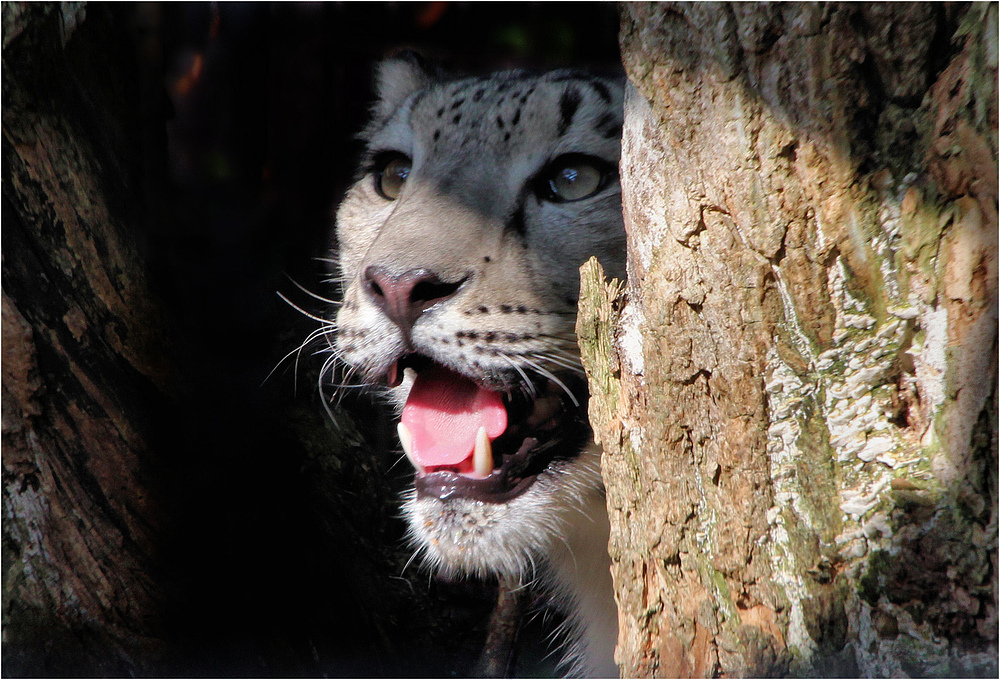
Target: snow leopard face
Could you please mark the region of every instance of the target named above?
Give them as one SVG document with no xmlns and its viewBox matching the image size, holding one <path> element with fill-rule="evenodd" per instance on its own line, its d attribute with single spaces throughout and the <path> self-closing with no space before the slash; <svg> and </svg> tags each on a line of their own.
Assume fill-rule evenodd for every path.
<svg viewBox="0 0 1000 680">
<path fill-rule="evenodd" d="M 348 192 L 337 214 L 343 301 L 336 320 L 335 352 L 367 382 L 387 382 L 401 406 L 399 433 L 402 446 L 415 469 L 415 485 L 403 504 L 413 537 L 430 563 L 444 572 L 527 576 L 591 495 L 601 493 L 598 450 L 592 443 L 586 412 L 587 390 L 574 334 L 579 266 L 595 254 L 610 275 L 624 278 L 624 240 L 618 176 L 623 83 L 569 70 L 537 74 L 515 71 L 459 80 L 442 79 L 411 57 L 403 57 L 381 64 L 374 118 L 364 134 L 368 147 L 360 178 Z"/>
</svg>

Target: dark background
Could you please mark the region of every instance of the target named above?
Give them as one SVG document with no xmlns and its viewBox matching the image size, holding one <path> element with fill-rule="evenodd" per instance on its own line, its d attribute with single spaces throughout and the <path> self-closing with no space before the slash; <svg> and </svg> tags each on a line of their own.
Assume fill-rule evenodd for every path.
<svg viewBox="0 0 1000 680">
<path fill-rule="evenodd" d="M 348 3 L 88 5 L 88 21 L 116 22 L 135 47 L 145 153 L 148 214 L 139 238 L 157 291 L 177 329 L 173 356 L 184 383 L 184 409 L 162 424 L 161 453 L 170 463 L 170 530 L 160 577 L 169 585 L 166 629 L 174 650 L 167 675 L 467 675 L 479 651 L 492 597 L 491 584 L 439 582 L 408 561 L 397 497 L 409 477 L 385 434 L 386 416 L 353 390 L 345 390 L 339 427 L 325 417 L 316 385 L 322 341 L 305 348 L 298 363 L 280 360 L 319 325 L 278 298 L 278 291 L 312 314 L 330 314 L 329 307 L 303 293 L 289 279 L 326 298 L 336 295 L 325 264 L 332 242 L 332 211 L 352 177 L 360 148 L 356 138 L 370 105 L 373 64 L 400 48 L 415 48 L 453 72 L 466 73 L 506 67 L 613 66 L 618 63 L 617 10 L 607 3 Z M 552 674 L 544 640 L 524 647 L 521 672 Z M 543 613 L 533 618 L 521 639 L 546 636 L 558 619 Z M 100 73 L 82 74 L 100 87 Z"/>
</svg>

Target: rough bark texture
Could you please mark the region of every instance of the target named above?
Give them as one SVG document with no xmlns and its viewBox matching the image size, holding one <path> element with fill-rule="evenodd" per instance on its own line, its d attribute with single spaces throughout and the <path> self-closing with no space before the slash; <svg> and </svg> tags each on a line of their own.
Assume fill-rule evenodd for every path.
<svg viewBox="0 0 1000 680">
<path fill-rule="evenodd" d="M 622 160 L 623 204 L 629 238 L 629 283 L 623 294 L 596 286 L 600 273 L 586 272 L 579 330 L 592 383 L 591 416 L 602 444 L 612 530 L 610 549 L 620 614 L 618 660 L 623 676 L 868 675 L 997 674 L 997 57 L 997 5 L 625 4 L 621 48 L 629 80 Z"/>
<path fill-rule="evenodd" d="M 153 566 L 163 519 L 158 483 L 161 472 L 150 450 L 151 420 L 171 379 L 165 363 L 161 315 L 152 303 L 140 261 L 129 234 L 140 204 L 136 128 L 126 116 L 131 92 L 114 89 L 120 84 L 117 36 L 100 20 L 88 23 L 105 49 L 97 55 L 76 54 L 100 80 L 86 91 L 67 67 L 63 47 L 84 16 L 82 5 L 3 4 L 3 376 L 3 613 L 5 673 L 16 675 L 136 674 L 147 671 L 162 649 L 160 612 L 163 594 Z"/>
</svg>

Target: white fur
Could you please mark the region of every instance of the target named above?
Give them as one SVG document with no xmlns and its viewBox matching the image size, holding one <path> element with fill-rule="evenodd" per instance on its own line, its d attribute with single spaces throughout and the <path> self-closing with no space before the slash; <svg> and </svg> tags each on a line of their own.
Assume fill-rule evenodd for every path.
<svg viewBox="0 0 1000 680">
<path fill-rule="evenodd" d="M 379 197 L 370 175 L 351 187 L 337 214 L 340 255 L 345 292 L 337 323 L 336 352 L 345 363 L 374 379 L 410 348 L 484 383 L 503 375 L 518 380 L 533 374 L 555 379 L 580 369 L 574 331 L 579 264 L 596 254 L 612 276 L 624 277 L 624 234 L 617 181 L 593 199 L 560 204 L 525 194 L 547 163 L 565 153 L 583 153 L 617 165 L 620 140 L 605 132 L 621 122 L 621 84 L 605 81 L 603 87 L 560 71 L 536 76 L 513 74 L 439 84 L 414 61 L 398 61 L 382 65 L 378 90 L 382 96 L 366 135 L 372 153 L 391 151 L 412 158 L 412 170 L 396 201 Z M 617 637 L 617 617 L 609 571 L 608 524 L 600 472 L 600 449 L 591 443 L 575 459 L 553 462 L 522 495 L 498 505 L 459 497 L 446 501 L 409 492 L 403 504 L 413 542 L 429 566 L 445 574 L 500 575 L 543 586 L 567 615 L 567 668 L 571 674 L 617 676 L 613 653 Z M 363 273 L 372 264 L 398 275 L 416 269 L 432 271 L 444 281 L 464 281 L 457 295 L 421 313 L 406 336 L 379 309 L 364 286 Z M 571 125 L 565 126 L 566 92 L 578 99 Z M 401 399 L 409 389 L 409 380 L 394 395 Z M 510 225 L 520 211 L 520 228 Z"/>
<path fill-rule="evenodd" d="M 613 661 L 618 632 L 618 612 L 613 598 L 607 597 L 613 590 L 608 552 L 609 526 L 605 494 L 591 491 L 584 497 L 581 509 L 570 514 L 570 520 L 563 538 L 548 555 L 550 569 L 545 581 L 564 610 L 569 612 L 570 637 L 572 641 L 566 657 L 571 675 L 589 677 L 618 677 L 618 667 Z"/>
<path fill-rule="evenodd" d="M 445 574 L 467 573 L 482 576 L 500 574 L 512 577 L 518 583 L 527 584 L 538 578 L 568 616 L 566 634 L 569 644 L 563 661 L 570 676 L 618 677 L 613 657 L 617 636 L 617 610 L 613 599 L 608 551 L 609 523 L 600 477 L 600 448 L 592 442 L 576 460 L 545 472 L 526 493 L 503 505 L 465 499 L 440 500 L 432 498 L 418 499 L 411 491 L 403 505 L 409 523 L 411 537 L 430 567 Z"/>
</svg>

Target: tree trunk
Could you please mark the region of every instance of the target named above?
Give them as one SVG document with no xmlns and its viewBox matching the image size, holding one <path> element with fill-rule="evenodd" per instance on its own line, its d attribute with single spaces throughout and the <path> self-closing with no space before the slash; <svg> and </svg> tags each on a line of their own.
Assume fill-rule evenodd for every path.
<svg viewBox="0 0 1000 680">
<path fill-rule="evenodd" d="M 479 653 L 495 588 L 491 584 L 433 583 L 414 565 L 397 507 L 404 481 L 394 429 L 359 398 L 324 409 L 315 386 L 320 361 L 307 367 L 310 350 L 303 351 L 297 395 L 288 361 L 262 386 L 275 363 L 314 329 L 274 303 L 296 230 L 328 232 L 329 153 L 305 154 L 305 146 L 342 151 L 339 164 L 354 164 L 345 141 L 332 146 L 329 138 L 350 135 L 346 105 L 333 106 L 320 95 L 334 73 L 362 80 L 371 57 L 345 32 L 380 8 L 295 7 L 5 2 L 3 12 L 2 442 L 3 446 L 3 669 L 6 676 L 185 676 L 224 675 L 323 676 L 468 674 Z M 344 103 L 368 98 L 338 80 L 335 90 Z M 169 160 L 166 141 L 168 114 L 172 133 Z M 181 60 L 195 46 L 201 59 Z"/>
<path fill-rule="evenodd" d="M 132 102 L 120 70 L 133 62 L 117 52 L 124 46 L 103 15 L 86 23 L 101 51 L 75 56 L 91 70 L 83 82 L 67 67 L 66 42 L 82 22 L 87 9 L 79 5 L 3 4 L 3 263 L 2 270 L 3 392 L 3 611 L 5 675 L 128 675 L 145 672 L 162 649 L 160 611 L 162 593 L 153 568 L 163 517 L 157 480 L 162 474 L 150 447 L 151 416 L 162 406 L 171 379 L 165 362 L 161 316 L 152 302 L 131 234 L 141 213 L 139 127 L 126 115 Z"/>
<path fill-rule="evenodd" d="M 629 80 L 622 157 L 623 204 L 628 235 L 629 281 L 623 292 L 603 285 L 596 267 L 585 270 L 579 330 L 592 387 L 591 418 L 605 452 L 603 461 L 612 529 L 610 544 L 620 624 L 617 657 L 623 676 L 856 675 L 960 675 L 997 673 L 997 5 L 625 4 L 621 47 Z"/>
</svg>

